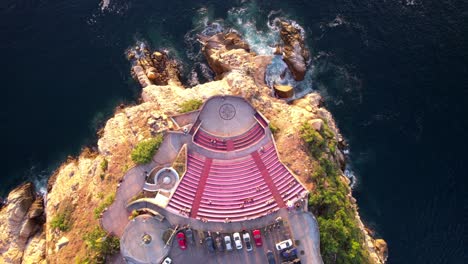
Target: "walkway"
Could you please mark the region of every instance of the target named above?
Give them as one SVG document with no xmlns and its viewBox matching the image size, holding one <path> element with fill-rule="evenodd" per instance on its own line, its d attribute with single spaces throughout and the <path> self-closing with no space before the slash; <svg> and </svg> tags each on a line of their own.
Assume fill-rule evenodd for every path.
<svg viewBox="0 0 468 264">
<path fill-rule="evenodd" d="M 257 229 L 276 222 L 276 218 L 281 215 L 279 212 L 287 209 L 281 209 L 266 216 L 240 222 L 233 222 L 229 223 L 219 222 L 206 222 L 206 223 L 196 219 L 187 217 L 177 214 L 175 214 L 167 210 L 163 209 L 156 204 L 152 203 L 150 199 L 145 199 L 140 202 L 136 201 L 127 208 L 128 212 L 148 208 L 164 216 L 167 221 L 171 223 L 172 226 L 178 225 L 180 226 L 184 226 L 188 225 L 194 229 L 203 231 L 222 232 L 238 232 L 244 229 L 249 230 Z"/>
<path fill-rule="evenodd" d="M 199 207 L 200 207 L 201 198 L 203 194 L 209 174 L 213 160 L 210 158 L 206 158 L 203 166 L 203 170 L 200 178 L 197 191 L 194 200 L 191 212 L 190 213 L 191 217 L 195 218 L 197 216 Z"/>
<path fill-rule="evenodd" d="M 304 255 L 299 254 L 302 263 L 324 264 L 320 252 L 320 236 L 317 222 L 314 216 L 310 212 L 306 212 L 301 210 L 293 210 L 288 214 L 283 212 L 283 217 L 288 217 L 290 226 L 294 239 L 301 242 L 296 246 L 299 252 L 304 252 Z"/>
<path fill-rule="evenodd" d="M 276 202 L 280 208 L 282 208 L 286 207 L 286 205 L 279 192 L 272 180 L 272 179 L 267 169 L 257 151 L 255 151 L 251 153 L 251 155 L 255 162 L 263 178 L 270 190 Z"/>
<path fill-rule="evenodd" d="M 160 147 L 158 153 L 154 156 L 152 161 L 148 164 L 137 166 L 129 170 L 123 177 L 119 187 L 116 192 L 114 203 L 104 212 L 101 221 L 102 227 L 110 233 L 120 236 L 122 235 L 129 221 L 128 219 L 129 213 L 126 208 L 129 201 L 142 190 L 145 184 L 146 172 L 150 172 L 154 167 L 159 166 L 170 165 L 173 160 L 184 143 L 180 136 L 182 134 L 172 133 L 168 133 Z"/>
</svg>

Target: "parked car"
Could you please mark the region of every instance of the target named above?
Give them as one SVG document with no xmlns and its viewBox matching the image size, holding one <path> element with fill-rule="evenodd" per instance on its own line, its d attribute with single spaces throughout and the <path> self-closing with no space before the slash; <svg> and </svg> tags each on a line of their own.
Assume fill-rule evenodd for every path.
<svg viewBox="0 0 468 264">
<path fill-rule="evenodd" d="M 236 233 L 233 234 L 233 237 L 236 248 L 239 250 L 243 248 L 240 235 L 237 231 Z"/>
<path fill-rule="evenodd" d="M 276 244 L 276 248 L 277 250 L 281 250 L 286 249 L 292 246 L 293 244 L 292 245 L 292 240 L 290 239 L 286 240 L 280 242 Z"/>
<path fill-rule="evenodd" d="M 227 251 L 231 251 L 233 250 L 231 238 L 229 235 L 226 235 L 224 238 L 224 240 L 226 248 Z"/>
<path fill-rule="evenodd" d="M 216 249 L 220 252 L 223 252 L 224 251 L 224 247 L 221 236 L 219 235 L 218 234 L 215 238 Z"/>
<path fill-rule="evenodd" d="M 178 232 L 176 236 L 177 240 L 178 243 L 180 248 L 183 250 L 184 250 L 188 247 L 186 245 L 186 241 L 185 234 L 182 232 Z"/>
<path fill-rule="evenodd" d="M 186 240 L 190 242 L 189 243 L 193 245 L 195 243 L 193 234 L 193 230 L 190 228 L 188 228 L 185 230 Z"/>
<path fill-rule="evenodd" d="M 243 239 L 246 246 L 246 250 L 248 251 L 252 251 L 253 248 L 251 242 L 250 236 L 248 232 L 244 233 L 243 234 Z"/>
<path fill-rule="evenodd" d="M 213 238 L 211 236 L 207 236 L 205 239 L 205 244 L 209 252 L 214 252 L 215 250 Z"/>
<path fill-rule="evenodd" d="M 268 264 L 276 264 L 276 260 L 274 255 L 272 251 L 270 250 L 268 250 L 266 254 L 268 262 Z"/>
<path fill-rule="evenodd" d="M 172 259 L 168 257 L 167 257 L 163 260 L 162 264 L 171 264 L 172 263 Z"/>
<path fill-rule="evenodd" d="M 252 232 L 255 243 L 257 247 L 263 246 L 262 245 L 262 240 L 260 230 L 256 229 L 257 230 L 253 230 L 253 232 Z"/>
<path fill-rule="evenodd" d="M 288 260 L 292 260 L 297 258 L 297 248 L 293 247 L 290 248 L 282 251 L 281 250 L 281 255 L 284 259 Z"/>
</svg>

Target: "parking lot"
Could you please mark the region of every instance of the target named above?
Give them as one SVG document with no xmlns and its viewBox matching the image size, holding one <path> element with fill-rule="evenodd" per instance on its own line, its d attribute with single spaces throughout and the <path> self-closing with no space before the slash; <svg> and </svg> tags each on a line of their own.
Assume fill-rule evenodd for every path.
<svg viewBox="0 0 468 264">
<path fill-rule="evenodd" d="M 256 247 L 251 230 L 245 230 L 250 233 L 253 249 L 252 251 L 247 251 L 246 248 L 245 243 L 242 242 L 243 248 L 238 250 L 234 247 L 232 251 L 226 251 L 220 252 L 217 250 L 213 253 L 208 250 L 204 242 L 200 244 L 200 240 L 204 241 L 204 237 L 207 236 L 207 232 L 198 232 L 194 230 L 194 243 L 187 241 L 187 250 L 181 250 L 176 240 L 173 241 L 171 250 L 169 256 L 173 261 L 175 263 L 189 263 L 193 264 L 212 263 L 234 264 L 243 263 L 268 263 L 266 255 L 267 250 L 271 250 L 275 255 L 277 263 L 281 263 L 279 255 L 275 248 L 275 244 L 281 241 L 291 238 L 288 228 L 283 225 L 278 225 L 260 229 L 263 243 L 261 247 Z M 232 233 L 219 233 L 220 236 L 231 235 L 232 239 Z M 213 238 L 217 236 L 217 233 L 213 232 L 210 234 Z M 242 230 L 239 231 L 242 237 Z"/>
</svg>

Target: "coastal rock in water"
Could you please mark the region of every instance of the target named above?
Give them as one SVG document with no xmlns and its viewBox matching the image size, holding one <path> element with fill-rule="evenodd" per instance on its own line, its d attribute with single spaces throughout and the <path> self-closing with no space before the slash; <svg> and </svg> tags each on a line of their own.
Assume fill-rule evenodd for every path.
<svg viewBox="0 0 468 264">
<path fill-rule="evenodd" d="M 309 51 L 306 47 L 304 43 L 304 38 L 303 33 L 301 28 L 294 24 L 288 21 L 282 20 L 280 23 L 280 35 L 283 42 L 285 46 L 282 47 L 283 59 L 292 73 L 295 80 L 300 81 L 304 79 L 305 73 L 307 69 L 307 64 L 310 56 Z"/>
<path fill-rule="evenodd" d="M 42 227 L 42 220 L 44 209 L 42 199 L 37 199 L 37 203 L 34 187 L 32 183 L 25 183 L 10 192 L 7 200 L 7 204 L 0 210 L 0 221 L 2 224 L 0 227 L 0 263 L 21 263 L 23 257 L 23 253 L 31 237 L 33 237 Z"/>
<path fill-rule="evenodd" d="M 376 239 L 374 244 L 376 248 L 377 253 L 379 258 L 384 262 L 387 260 L 388 256 L 388 250 L 387 243 L 382 239 Z"/>
<path fill-rule="evenodd" d="M 179 71 L 177 63 L 175 60 L 170 59 L 168 53 L 164 51 L 156 51 L 151 53 L 147 45 L 142 42 L 138 42 L 135 46 L 127 51 L 127 59 L 132 62 L 133 67 L 132 68 L 131 73 L 134 78 L 139 81 L 140 85 L 144 87 L 154 84 L 159 85 L 165 85 L 172 83 L 175 85 L 182 86 L 179 79 Z"/>
<path fill-rule="evenodd" d="M 208 38 L 201 38 L 201 42 L 204 43 L 202 50 L 207 60 L 210 67 L 216 74 L 218 78 L 224 73 L 228 72 L 234 69 L 245 70 L 247 64 L 251 64 L 250 60 L 252 57 L 248 44 L 242 40 L 238 34 L 234 32 L 230 32 L 228 33 L 219 33 Z"/>
</svg>

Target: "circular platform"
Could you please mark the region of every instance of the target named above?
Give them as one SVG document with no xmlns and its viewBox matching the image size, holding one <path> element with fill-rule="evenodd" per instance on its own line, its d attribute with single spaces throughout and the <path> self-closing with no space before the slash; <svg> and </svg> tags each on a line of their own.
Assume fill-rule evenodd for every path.
<svg viewBox="0 0 468 264">
<path fill-rule="evenodd" d="M 149 215 L 140 215 L 128 223 L 120 242 L 121 252 L 123 256 L 128 262 L 135 263 L 159 263 L 168 253 L 170 247 L 164 248 L 165 244 L 162 239 L 163 232 L 168 228 L 168 225 L 155 219 L 155 218 Z"/>
</svg>

